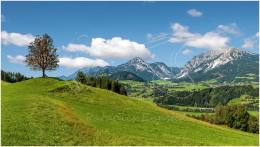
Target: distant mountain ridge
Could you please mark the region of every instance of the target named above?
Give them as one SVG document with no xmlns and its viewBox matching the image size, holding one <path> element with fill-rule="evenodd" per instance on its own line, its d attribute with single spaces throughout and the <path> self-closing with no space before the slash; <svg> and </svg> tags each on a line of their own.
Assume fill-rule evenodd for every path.
<svg viewBox="0 0 260 147">
<path fill-rule="evenodd" d="M 95 67 L 89 68 L 84 68 L 79 70 L 82 71 L 88 75 L 100 75 L 105 74 L 110 76 L 111 75 L 117 72 L 124 71 L 128 72 L 133 73 L 137 76 L 147 81 L 153 80 L 164 79 L 170 79 L 178 73 L 179 68 L 175 67 L 169 67 L 163 63 L 162 62 L 148 63 L 147 63 L 142 59 L 138 57 L 136 57 L 123 64 L 116 66 Z M 71 79 L 75 79 L 76 75 L 78 71 L 65 78 L 63 77 L 65 76 L 59 77 L 65 80 Z M 172 69 L 175 72 L 171 72 Z"/>
<path fill-rule="evenodd" d="M 189 61 L 185 65 L 183 68 L 173 67 L 168 67 L 165 63 L 161 62 L 148 63 L 138 57 L 136 57 L 123 64 L 116 66 L 95 67 L 79 69 L 84 72 L 88 75 L 100 75 L 105 74 L 110 76 L 115 73 L 124 71 L 132 73 L 138 77 L 147 81 L 161 79 L 168 80 L 170 79 L 176 81 L 189 81 L 191 80 L 195 82 L 208 80 L 215 79 L 221 81 L 235 81 L 244 80 L 240 78 L 244 78 L 245 81 L 249 74 L 252 81 L 258 81 L 258 69 L 259 63 L 258 61 L 259 55 L 245 51 L 235 48 L 226 48 L 228 49 L 216 50 L 211 50 L 205 53 L 195 56 Z M 60 77 L 63 79 L 74 79 L 77 73 L 76 72 L 71 75 L 67 77 Z M 120 75 L 120 78 L 127 77 Z"/>
<path fill-rule="evenodd" d="M 246 76 L 248 75 L 246 74 L 252 74 L 256 75 L 255 77 L 255 81 L 257 81 L 259 72 L 258 69 L 259 66 L 258 57 L 260 55 L 241 50 L 234 48 L 228 48 L 230 49 L 218 50 L 212 50 L 194 57 L 189 61 L 185 64 L 184 69 L 183 67 L 177 77 L 177 79 L 182 80 L 187 80 L 189 76 L 189 78 L 195 81 L 200 81 L 213 79 L 217 79 L 221 81 L 232 81 L 236 80 L 237 77 Z"/>
</svg>

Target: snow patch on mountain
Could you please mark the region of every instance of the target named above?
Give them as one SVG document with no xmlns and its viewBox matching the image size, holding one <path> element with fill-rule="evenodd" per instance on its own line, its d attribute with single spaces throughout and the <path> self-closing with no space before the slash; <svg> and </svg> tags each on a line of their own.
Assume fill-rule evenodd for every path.
<svg viewBox="0 0 260 147">
<path fill-rule="evenodd" d="M 228 63 L 232 61 L 240 58 L 245 55 L 252 54 L 254 53 L 251 53 L 234 48 L 226 48 L 228 49 L 212 50 L 211 50 L 205 53 L 203 53 L 197 56 L 194 56 L 185 66 L 181 71 L 177 78 L 181 78 L 187 76 L 189 73 L 194 72 L 202 72 L 204 73 L 215 68 Z"/>
</svg>

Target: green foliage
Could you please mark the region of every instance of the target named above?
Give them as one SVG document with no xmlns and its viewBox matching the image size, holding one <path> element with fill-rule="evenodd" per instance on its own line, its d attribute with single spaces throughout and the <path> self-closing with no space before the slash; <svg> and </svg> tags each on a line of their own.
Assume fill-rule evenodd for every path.
<svg viewBox="0 0 260 147">
<path fill-rule="evenodd" d="M 80 70 L 77 74 L 75 79 L 77 79 L 75 80 L 83 84 L 86 84 L 87 81 L 85 73 L 81 71 Z"/>
<path fill-rule="evenodd" d="M 30 78 L 25 76 L 18 72 L 17 73 L 13 72 L 6 72 L 3 70 L 1 70 L 1 80 L 12 83 L 16 82 L 20 82 L 21 81 L 30 79 Z"/>
<path fill-rule="evenodd" d="M 157 106 L 171 110 L 186 112 L 199 112 L 210 113 L 214 112 L 214 109 L 213 108 L 209 108 L 193 107 L 182 106 L 170 105 L 164 105 L 157 103 Z"/>
<path fill-rule="evenodd" d="M 259 101 L 258 96 L 256 97 L 250 95 L 244 94 L 246 95 L 243 95 L 238 98 L 233 99 L 229 101 L 227 105 L 231 105 L 229 106 L 236 105 L 242 105 L 246 107 L 248 111 L 249 110 L 258 111 L 259 107 Z"/>
<path fill-rule="evenodd" d="M 218 124 L 227 124 L 227 117 L 229 114 L 229 113 L 228 109 L 225 109 L 225 107 L 221 105 L 219 105 L 215 107 L 215 123 Z"/>
<path fill-rule="evenodd" d="M 156 103 L 160 103 L 170 105 L 179 105 L 194 106 L 195 104 L 200 107 L 214 107 L 218 105 L 219 104 L 225 105 L 226 104 L 232 99 L 239 97 L 245 94 L 250 95 L 254 97 L 258 97 L 258 88 L 255 88 L 251 85 L 244 85 L 240 86 L 222 86 L 214 88 L 207 88 L 202 90 L 184 91 L 175 91 L 166 93 L 162 96 L 156 99 L 155 100 Z M 162 94 L 161 92 L 159 95 Z"/>
<path fill-rule="evenodd" d="M 42 36 L 36 36 L 33 42 L 30 43 L 28 47 L 28 55 L 26 55 L 26 59 L 25 61 L 30 68 L 30 69 L 35 70 L 42 70 L 42 77 L 46 77 L 45 71 L 48 70 L 55 70 L 58 66 L 59 59 L 58 58 L 57 52 L 57 48 L 54 47 L 52 38 L 47 34 L 43 34 Z"/>
<path fill-rule="evenodd" d="M 227 118 L 227 125 L 230 127 L 242 130 L 243 131 L 247 131 L 248 123 L 247 123 L 249 118 L 249 114 L 246 110 L 245 107 L 238 106 L 234 106 L 233 107 L 229 107 L 225 108 L 228 109 Z"/>
<path fill-rule="evenodd" d="M 126 88 L 129 96 L 145 98 L 156 98 L 157 95 L 159 97 L 163 95 L 160 95 L 160 93 L 168 94 L 166 92 L 162 92 L 166 90 L 169 92 L 182 91 L 188 91 L 201 90 L 206 88 L 208 87 L 207 85 L 209 84 L 201 83 L 189 83 L 187 82 L 175 83 L 171 81 L 165 80 L 158 80 L 142 82 L 135 81 L 129 80 L 122 80 L 124 81 L 120 81 Z"/>
<path fill-rule="evenodd" d="M 259 117 L 250 116 L 248 122 L 248 131 L 252 133 L 259 133 Z"/>
<path fill-rule="evenodd" d="M 118 72 L 114 73 L 108 77 L 110 78 L 108 79 L 115 80 L 130 80 L 143 82 L 145 80 L 139 77 L 135 74 L 131 72 L 124 71 L 120 71 Z"/>
<path fill-rule="evenodd" d="M 120 81 L 120 85 L 121 84 L 126 88 L 127 92 L 128 95 L 132 97 L 145 98 L 150 99 L 148 98 L 152 98 L 152 91 L 151 84 L 148 82 L 141 82 L 129 80 L 122 80 L 124 81 Z"/>
<path fill-rule="evenodd" d="M 215 109 L 215 115 L 209 115 L 191 116 L 197 119 L 203 120 L 211 123 L 218 124 L 224 124 L 231 128 L 239 129 L 240 130 L 255 133 L 259 133 L 258 126 L 259 123 L 257 118 L 253 116 L 249 115 L 249 114 L 244 106 L 238 105 L 235 105 L 231 106 L 217 106 Z"/>
<path fill-rule="evenodd" d="M 81 82 L 79 83 L 85 84 L 90 86 L 99 88 L 104 89 L 110 90 L 116 93 L 124 95 L 127 95 L 127 92 L 123 85 L 122 85 L 117 81 L 113 80 L 109 80 L 107 76 L 98 76 L 94 77 L 92 76 L 88 76 L 81 71 L 79 71 L 76 76 L 76 81 Z"/>
</svg>

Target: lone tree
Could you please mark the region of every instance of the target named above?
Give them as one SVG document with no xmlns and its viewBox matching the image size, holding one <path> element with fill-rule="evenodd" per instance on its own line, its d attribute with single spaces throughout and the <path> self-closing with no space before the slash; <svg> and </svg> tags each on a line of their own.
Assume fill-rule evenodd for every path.
<svg viewBox="0 0 260 147">
<path fill-rule="evenodd" d="M 35 40 L 33 42 L 32 41 L 28 47 L 29 53 L 26 57 L 26 62 L 29 67 L 33 70 L 42 70 L 42 77 L 46 77 L 45 71 L 48 70 L 55 70 L 58 66 L 58 61 L 59 63 L 58 56 L 56 53 L 57 49 L 54 47 L 52 38 L 47 34 L 45 34 L 41 36 L 36 36 Z"/>
</svg>

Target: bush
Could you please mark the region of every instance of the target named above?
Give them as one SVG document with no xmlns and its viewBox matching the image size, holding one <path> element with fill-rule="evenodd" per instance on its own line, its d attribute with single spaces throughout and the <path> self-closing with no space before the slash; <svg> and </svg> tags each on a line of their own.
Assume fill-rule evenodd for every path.
<svg viewBox="0 0 260 147">
<path fill-rule="evenodd" d="M 224 108 L 224 106 L 218 105 L 215 109 L 215 119 L 214 123 L 217 124 L 226 124 L 226 123 L 227 117 L 226 119 L 227 113 L 227 109 Z"/>
<path fill-rule="evenodd" d="M 229 127 L 239 129 L 243 131 L 247 131 L 248 125 L 249 114 L 244 106 L 238 105 L 234 105 L 236 106 L 220 106 L 216 107 L 215 112 L 215 123 L 218 124 L 227 124 Z"/>
<path fill-rule="evenodd" d="M 248 132 L 255 133 L 259 133 L 259 118 L 258 117 L 250 116 L 248 122 Z"/>
<path fill-rule="evenodd" d="M 205 115 L 203 114 L 199 116 L 190 116 L 192 117 L 201 120 L 216 124 L 225 124 L 230 127 L 232 128 L 239 129 L 243 131 L 246 131 L 254 133 L 259 133 L 258 118 L 249 115 L 249 114 L 246 109 L 246 107 L 240 105 L 236 105 L 234 106 L 217 106 L 215 109 L 215 115 Z"/>
<path fill-rule="evenodd" d="M 231 113 L 227 114 L 227 125 L 230 127 L 242 130 L 243 131 L 247 131 L 248 124 L 249 114 L 245 108 L 246 107 L 235 106 L 233 107 L 228 107 L 230 110 L 230 112 Z"/>
<path fill-rule="evenodd" d="M 84 72 L 80 71 L 79 71 L 76 76 L 76 81 L 77 81 L 83 84 L 86 84 L 87 82 L 86 76 Z"/>
</svg>

